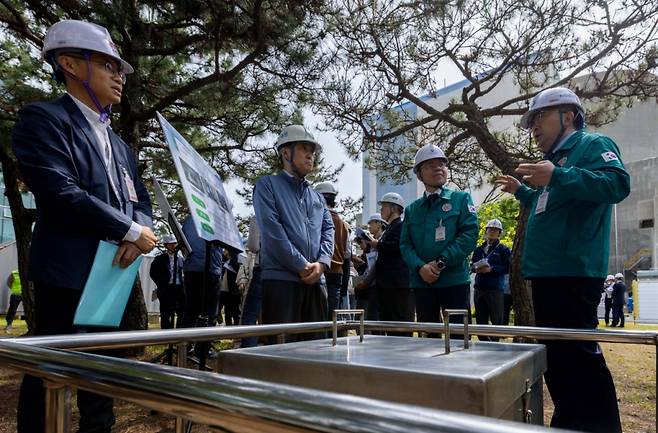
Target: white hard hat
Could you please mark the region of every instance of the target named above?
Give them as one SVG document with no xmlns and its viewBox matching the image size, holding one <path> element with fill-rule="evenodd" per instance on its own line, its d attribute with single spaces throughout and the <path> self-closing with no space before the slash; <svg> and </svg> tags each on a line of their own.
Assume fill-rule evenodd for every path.
<svg viewBox="0 0 658 433">
<path fill-rule="evenodd" d="M 616 278 L 612 275 L 608 275 L 606 278 L 606 281 L 614 280 Z"/>
<path fill-rule="evenodd" d="M 624 277 L 625 276 L 621 273 L 616 273 L 614 277 L 616 279 L 623 279 Z"/>
<path fill-rule="evenodd" d="M 405 207 L 405 203 L 403 198 L 398 194 L 393 192 L 389 192 L 389 193 L 384 194 L 379 201 L 379 203 L 390 203 L 395 204 L 403 208 Z"/>
<path fill-rule="evenodd" d="M 287 144 L 295 142 L 306 142 L 314 145 L 315 149 L 319 148 L 320 144 L 316 141 L 312 134 L 302 125 L 290 125 L 285 127 L 277 139 L 276 144 L 277 150 Z"/>
<path fill-rule="evenodd" d="M 503 229 L 503 226 L 501 221 L 497 219 L 493 219 L 489 221 L 488 221 L 485 227 L 485 229 L 490 228 L 494 228 L 499 229 L 502 233 Z"/>
<path fill-rule="evenodd" d="M 121 64 L 122 70 L 125 74 L 130 74 L 134 72 L 133 67 L 121 58 L 115 46 L 107 29 L 97 24 L 76 20 L 64 20 L 58 22 L 49 28 L 44 38 L 42 53 L 43 58 L 50 63 L 54 62 L 54 59 L 49 58 L 49 53 L 55 50 L 75 49 L 92 51 L 110 56 Z"/>
<path fill-rule="evenodd" d="M 162 243 L 165 244 L 176 243 L 178 242 L 174 235 L 170 234 L 163 236 L 163 238 Z"/>
<path fill-rule="evenodd" d="M 440 159 L 448 161 L 446 156 L 442 149 L 438 146 L 434 144 L 427 144 L 423 146 L 416 152 L 414 162 L 414 173 L 417 173 L 418 167 L 420 164 L 428 160 L 435 159 Z"/>
<path fill-rule="evenodd" d="M 338 191 L 333 184 L 334 183 L 328 182 L 322 182 L 320 183 L 319 183 L 314 187 L 315 191 L 321 194 L 326 194 L 337 195 Z"/>
<path fill-rule="evenodd" d="M 384 223 L 386 223 L 386 221 L 382 218 L 380 213 L 375 213 L 371 215 L 370 216 L 367 221 L 369 223 L 373 221 L 378 221 Z"/>
<path fill-rule="evenodd" d="M 584 122 L 584 109 L 577 95 L 572 90 L 562 87 L 555 87 L 557 88 L 546 89 L 535 96 L 531 101 L 530 108 L 522 117 L 520 123 L 522 128 L 527 129 L 531 128 L 530 121 L 536 113 L 544 108 L 565 105 L 571 105 L 575 106 L 582 117 L 580 121 Z"/>
</svg>

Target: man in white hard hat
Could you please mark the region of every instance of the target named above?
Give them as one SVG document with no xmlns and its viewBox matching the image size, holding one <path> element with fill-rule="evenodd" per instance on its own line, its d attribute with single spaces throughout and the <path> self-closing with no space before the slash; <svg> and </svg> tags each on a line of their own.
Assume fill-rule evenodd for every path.
<svg viewBox="0 0 658 433">
<path fill-rule="evenodd" d="M 618 326 L 623 328 L 625 325 L 625 320 L 623 308 L 626 303 L 625 295 L 627 294 L 627 288 L 624 281 L 624 277 L 622 273 L 617 273 L 614 277 L 615 279 L 612 292 L 612 321 L 611 326 L 614 327 Z"/>
<path fill-rule="evenodd" d="M 607 275 L 604 285 L 604 319 L 606 326 L 610 326 L 610 314 L 612 310 L 612 298 L 613 286 L 615 282 L 615 275 Z"/>
<path fill-rule="evenodd" d="M 177 248 L 178 244 L 176 239 L 173 235 L 169 234 L 163 238 L 162 244 L 166 248 L 164 252 L 155 257 L 151 264 L 149 272 L 151 279 L 155 282 L 157 289 L 157 296 L 159 300 L 161 329 L 167 329 L 178 328 L 182 326 L 182 320 L 185 303 L 185 295 L 183 287 L 183 257 L 178 254 Z"/>
<path fill-rule="evenodd" d="M 400 250 L 400 239 L 403 223 L 401 217 L 404 211 L 405 205 L 404 199 L 398 193 L 390 192 L 383 195 L 379 200 L 381 217 L 387 222 L 388 227 L 379 240 L 373 239 L 370 244 L 378 253 L 375 265 L 375 277 L 380 320 L 387 321 L 401 321 L 414 322 L 414 306 L 413 297 L 409 283 L 409 270 Z M 411 332 L 405 333 L 386 332 L 388 335 L 411 336 Z"/>
<path fill-rule="evenodd" d="M 471 260 L 471 270 L 476 273 L 474 287 L 474 301 L 477 324 L 485 324 L 499 325 L 503 324 L 505 277 L 509 272 L 511 250 L 499 241 L 503 231 L 502 221 L 493 218 L 485 226 L 485 242 L 474 250 Z M 485 341 L 498 341 L 497 337 L 480 336 L 479 339 Z"/>
<path fill-rule="evenodd" d="M 73 317 L 100 241 L 109 240 L 120 245 L 113 262 L 123 267 L 129 266 L 140 254 L 149 252 L 155 246 L 156 238 L 152 231 L 151 208 L 148 192 L 140 180 L 134 157 L 129 147 L 110 129 L 109 116 L 112 105 L 120 102 L 126 76 L 134 71 L 132 67 L 120 57 L 107 30 L 101 26 L 81 21 L 68 20 L 58 22 L 49 29 L 43 42 L 43 57 L 53 68 L 57 80 L 66 85 L 66 94 L 54 101 L 31 104 L 22 109 L 13 132 L 12 143 L 22 177 L 36 198 L 37 214 L 32 240 L 29 263 L 29 277 L 34 283 L 35 335 L 76 333 L 81 329 L 73 325 Z M 22 433 L 44 432 L 44 409 L 45 395 L 40 378 L 26 375 L 22 384 L 18 412 L 18 431 Z M 114 420 L 111 399 L 79 390 L 78 405 L 80 409 L 80 432 L 109 432 Z"/>
<path fill-rule="evenodd" d="M 417 151 L 414 162 L 414 172 L 425 188 L 424 194 L 406 208 L 401 241 L 401 249 L 410 270 L 410 283 L 415 295 L 417 319 L 420 322 L 439 322 L 441 318 L 441 311 L 445 309 L 470 309 L 470 275 L 468 258 L 476 246 L 479 230 L 476 210 L 469 193 L 451 189 L 445 186 L 448 179 L 448 160 L 441 148 L 433 144 L 426 144 Z M 464 317 L 451 315 L 451 321 L 462 322 Z"/>
<path fill-rule="evenodd" d="M 584 110 L 577 95 L 569 89 L 558 87 L 541 91 L 533 100 L 529 111 L 521 118 L 521 126 L 529 129 L 538 147 L 545 155 L 543 160 L 537 163 L 520 164 L 516 172 L 528 186 L 511 176 L 501 176 L 497 181 L 504 191 L 515 195 L 530 212 L 526 228 L 522 259 L 522 275 L 531 281 L 536 326 L 560 328 L 594 329 L 598 326 L 597 307 L 608 266 L 610 225 L 612 205 L 624 199 L 630 193 L 630 178 L 623 165 L 618 147 L 609 137 L 585 132 L 584 127 Z M 622 432 L 614 384 L 600 348 L 596 342 L 546 340 L 548 368 L 544 378 L 556 407 L 550 425 L 561 428 L 595 432 Z"/>
<path fill-rule="evenodd" d="M 334 247 L 334 227 L 330 213 L 322 196 L 311 188 L 305 178 L 314 168 L 315 154 L 320 146 L 313 136 L 301 125 L 292 125 L 284 128 L 275 143 L 284 168 L 279 174 L 262 177 L 257 181 L 253 196 L 255 214 L 261 236 L 260 263 L 263 294 L 262 315 L 264 324 L 321 321 L 327 318 L 327 293 L 324 273 L 330 268 Z"/>
<path fill-rule="evenodd" d="M 368 230 L 376 239 L 379 239 L 387 227 L 387 223 L 382 217 L 380 213 L 373 213 L 369 218 L 367 222 Z"/>
<path fill-rule="evenodd" d="M 321 182 L 314 187 L 315 191 L 321 194 L 324 198 L 328 209 L 330 213 L 335 230 L 334 235 L 334 246 L 333 253 L 329 270 L 325 273 L 328 295 L 328 319 L 331 320 L 335 309 L 349 308 L 349 305 L 342 305 L 344 299 L 347 295 L 347 285 L 350 266 L 351 246 L 349 240 L 349 227 L 335 209 L 336 204 L 337 188 L 330 182 Z"/>
</svg>

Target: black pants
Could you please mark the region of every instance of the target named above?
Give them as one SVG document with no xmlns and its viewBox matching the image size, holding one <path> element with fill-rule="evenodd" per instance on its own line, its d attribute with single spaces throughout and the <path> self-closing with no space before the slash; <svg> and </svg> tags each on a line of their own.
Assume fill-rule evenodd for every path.
<svg viewBox="0 0 658 433">
<path fill-rule="evenodd" d="M 379 320 L 386 321 L 393 321 L 414 322 L 414 308 L 413 295 L 410 288 L 397 288 L 381 287 L 381 285 L 376 286 L 379 308 Z M 387 332 L 386 335 L 403 336 L 411 337 L 413 332 Z"/>
<path fill-rule="evenodd" d="M 555 406 L 553 417 L 550 423 L 552 427 L 591 432 L 622 432 L 615 387 L 601 350 L 597 342 L 573 341 L 558 341 L 547 340 L 539 342 L 547 346 L 547 370 L 545 374 L 545 381 Z M 594 329 L 598 326 L 597 310 L 600 300 L 603 279 L 595 278 L 557 277 L 532 279 L 533 301 L 536 325 L 542 327 Z"/>
<path fill-rule="evenodd" d="M 10 296 L 10 301 L 8 309 L 6 315 L 6 320 L 7 326 L 11 326 L 14 320 L 18 307 L 22 301 L 22 295 L 12 294 Z"/>
<path fill-rule="evenodd" d="M 504 297 L 503 318 L 503 325 L 509 325 L 510 323 L 510 315 L 513 305 L 513 298 L 511 294 L 505 293 L 504 292 Z"/>
<path fill-rule="evenodd" d="M 625 326 L 625 319 L 623 309 L 623 304 L 613 304 L 612 307 L 612 315 L 613 317 L 611 326 L 616 327 L 616 326 L 623 327 Z"/>
<path fill-rule="evenodd" d="M 442 321 L 442 311 L 445 309 L 465 309 L 470 311 L 469 286 L 468 284 L 438 288 L 414 288 L 415 299 L 416 303 L 416 313 L 418 322 L 423 322 L 438 323 Z M 463 323 L 463 315 L 454 315 L 450 317 L 450 323 Z M 460 339 L 464 336 L 457 334 L 451 334 L 450 339 Z M 429 337 L 438 338 L 440 333 L 433 333 L 428 335 Z M 470 312 L 469 314 L 469 323 L 470 321 Z"/>
<path fill-rule="evenodd" d="M 35 335 L 73 334 L 82 331 L 73 325 L 73 318 L 82 291 L 67 288 L 57 287 L 39 283 L 34 284 L 34 302 L 36 323 Z M 18 433 L 43 433 L 45 428 L 45 392 L 42 379 L 25 374 L 20 390 L 17 419 Z M 77 402 L 80 414 L 79 433 L 110 433 L 111 428 L 115 421 L 113 410 L 113 399 L 81 390 L 77 390 Z M 119 350 L 97 352 L 104 355 L 113 356 L 120 355 Z M 88 331 L 98 332 L 103 330 L 95 328 Z"/>
<path fill-rule="evenodd" d="M 610 313 L 612 309 L 612 298 L 608 298 L 607 295 L 604 299 L 604 310 L 605 308 L 604 318 L 605 324 L 608 325 L 610 324 Z"/>
<path fill-rule="evenodd" d="M 239 292 L 235 291 L 224 291 L 220 292 L 219 305 L 219 314 L 218 321 L 222 321 L 221 312 L 224 308 L 224 321 L 226 326 L 240 325 L 240 312 L 241 296 Z"/>
<path fill-rule="evenodd" d="M 193 327 L 197 326 L 197 320 L 202 313 L 208 316 L 208 326 L 214 326 L 217 322 L 217 317 L 219 297 L 219 277 L 215 275 L 210 275 L 207 292 L 204 297 L 203 288 L 203 282 L 204 274 L 201 272 L 186 272 L 184 276 L 185 306 L 182 327 Z"/>
<path fill-rule="evenodd" d="M 325 276 L 326 279 L 328 308 L 327 320 L 333 320 L 333 312 L 335 309 L 339 309 L 340 301 L 340 295 L 342 280 L 342 274 L 334 273 L 326 273 Z"/>
<path fill-rule="evenodd" d="M 504 294 L 501 290 L 495 289 L 475 289 L 474 298 L 476 320 L 476 324 L 488 325 L 490 321 L 492 325 L 503 325 Z M 483 341 L 497 341 L 500 339 L 496 337 L 479 336 L 478 338 Z"/>
<path fill-rule="evenodd" d="M 326 320 L 328 308 L 327 299 L 327 293 L 325 284 L 317 283 L 313 285 L 308 285 L 298 282 L 279 280 L 263 280 L 263 287 L 262 318 L 264 324 L 310 322 Z M 312 335 L 295 334 L 286 336 L 286 342 L 299 340 L 325 338 L 325 333 L 316 333 Z"/>
<path fill-rule="evenodd" d="M 173 285 L 169 284 L 162 288 L 158 288 L 158 298 L 160 305 L 160 311 L 161 329 L 170 329 L 174 328 L 174 320 L 176 328 L 182 327 L 182 320 L 185 304 L 185 297 L 183 285 Z M 177 316 L 177 320 L 175 321 L 176 316 Z"/>
</svg>

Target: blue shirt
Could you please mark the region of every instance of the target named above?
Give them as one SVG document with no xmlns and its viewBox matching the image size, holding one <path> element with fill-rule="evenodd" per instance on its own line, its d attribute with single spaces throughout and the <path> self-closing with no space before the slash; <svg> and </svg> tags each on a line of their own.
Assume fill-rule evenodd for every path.
<svg viewBox="0 0 658 433">
<path fill-rule="evenodd" d="M 183 271 L 187 272 L 204 272 L 205 268 L 206 246 L 206 241 L 198 236 L 194 224 L 192 217 L 188 216 L 183 223 L 182 230 L 190 245 L 192 252 L 185 260 Z M 211 255 L 209 271 L 212 275 L 221 276 L 223 264 L 222 261 L 222 249 L 217 246 L 213 246 L 211 250 Z"/>
<path fill-rule="evenodd" d="M 325 206 L 325 202 L 321 195 L 312 189 L 306 181 L 290 175 L 284 171 L 276 175 L 265 176 L 259 179 L 255 186 L 253 198 L 256 218 L 260 232 L 261 245 L 260 252 L 260 262 L 262 279 L 281 280 L 300 282 L 299 274 L 309 263 L 318 262 L 330 267 L 334 244 L 334 227 L 329 210 Z"/>
</svg>

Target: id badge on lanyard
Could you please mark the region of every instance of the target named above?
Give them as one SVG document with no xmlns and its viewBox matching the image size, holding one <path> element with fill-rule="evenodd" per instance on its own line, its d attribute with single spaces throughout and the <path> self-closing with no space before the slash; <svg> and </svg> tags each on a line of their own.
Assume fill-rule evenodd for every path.
<svg viewBox="0 0 658 433">
<path fill-rule="evenodd" d="M 546 209 L 549 196 L 549 192 L 547 188 L 539 195 L 539 196 L 536 207 L 535 212 L 536 215 L 544 212 Z"/>
<path fill-rule="evenodd" d="M 133 202 L 138 202 L 138 199 L 136 191 L 133 180 L 132 179 L 125 167 L 122 167 L 123 174 L 125 183 L 128 191 L 129 196 L 129 200 Z"/>
<path fill-rule="evenodd" d="M 435 240 L 436 242 L 445 241 L 446 237 L 446 230 L 445 226 L 443 226 L 442 222 L 442 218 L 439 223 L 439 226 L 436 227 L 435 232 Z"/>
</svg>

